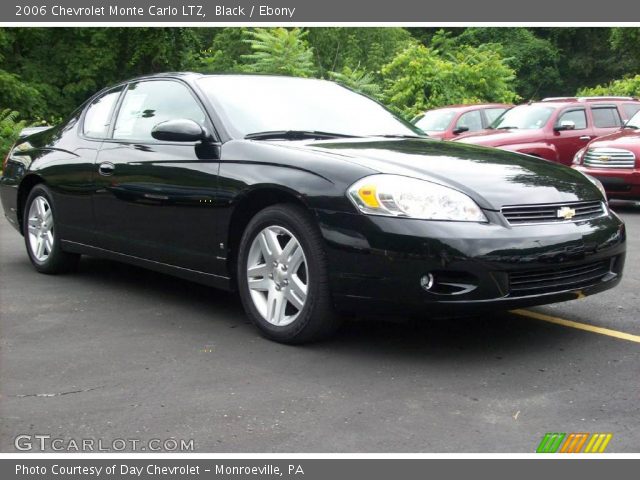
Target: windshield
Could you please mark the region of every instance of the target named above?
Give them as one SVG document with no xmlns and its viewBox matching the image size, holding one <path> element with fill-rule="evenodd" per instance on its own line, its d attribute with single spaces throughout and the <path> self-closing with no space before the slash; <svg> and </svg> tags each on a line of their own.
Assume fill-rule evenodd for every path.
<svg viewBox="0 0 640 480">
<path fill-rule="evenodd" d="M 452 110 L 433 110 L 431 111 L 427 111 L 421 119 L 416 122 L 416 126 L 425 131 L 445 131 L 448 127 L 456 112 Z"/>
<path fill-rule="evenodd" d="M 421 131 L 393 114 L 375 101 L 331 82 L 319 80 L 269 76 L 211 76 L 198 79 L 199 85 L 234 135 L 242 138 L 252 133 L 280 131 L 316 131 L 351 136 L 398 135 L 425 135 Z"/>
<path fill-rule="evenodd" d="M 640 129 L 640 112 L 639 110 L 625 125 L 625 127 Z"/>
<path fill-rule="evenodd" d="M 543 127 L 546 123 L 555 109 L 554 107 L 531 105 L 521 105 L 508 110 L 493 123 L 490 128 L 501 129 L 538 129 Z"/>
</svg>

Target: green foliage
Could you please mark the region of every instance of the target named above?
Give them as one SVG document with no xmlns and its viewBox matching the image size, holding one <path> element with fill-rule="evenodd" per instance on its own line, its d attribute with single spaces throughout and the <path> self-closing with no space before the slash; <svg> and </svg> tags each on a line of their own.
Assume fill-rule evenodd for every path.
<svg viewBox="0 0 640 480">
<path fill-rule="evenodd" d="M 0 56 L 2 60 L 0 68 L 0 96 L 2 103 L 20 111 L 29 120 L 39 117 L 47 119 L 66 116 L 89 96 L 109 84 L 138 75 L 170 70 L 181 70 L 188 67 L 197 48 L 197 36 L 194 29 L 172 28 L 118 28 L 0 28 Z M 14 76 L 14 80 L 1 74 L 3 71 Z"/>
<path fill-rule="evenodd" d="M 609 82 L 616 78 L 620 78 L 627 74 L 636 72 L 625 70 L 620 54 L 612 49 L 610 40 L 611 28 L 593 27 L 570 27 L 560 28 L 546 27 L 548 28 L 531 29 L 538 37 L 546 39 L 552 43 L 559 52 L 558 69 L 560 77 L 560 84 L 556 90 L 545 92 L 543 96 L 554 96 L 571 95 L 580 88 Z"/>
<path fill-rule="evenodd" d="M 329 77 L 336 82 L 353 90 L 364 94 L 374 98 L 381 98 L 382 88 L 376 83 L 373 75 L 365 70 L 357 68 L 355 69 L 345 66 L 341 72 L 329 72 Z"/>
<path fill-rule="evenodd" d="M 7 109 L 0 109 L 0 158 L 3 160 L 6 155 L 13 144 L 17 139 L 21 131 L 26 125 L 26 121 L 22 120 L 18 120 L 19 116 L 18 112 Z"/>
<path fill-rule="evenodd" d="M 578 90 L 577 95 L 582 96 L 605 96 L 609 95 L 616 96 L 627 96 L 640 97 L 640 74 L 630 77 L 616 80 L 604 85 L 598 85 L 594 87 L 589 87 Z"/>
<path fill-rule="evenodd" d="M 488 44 L 477 47 L 465 46 L 452 48 L 443 38 L 440 45 L 451 50 L 445 52 L 420 45 L 413 45 L 402 52 L 391 62 L 382 69 L 386 84 L 385 95 L 387 104 L 397 112 L 410 118 L 426 109 L 451 104 L 465 104 L 483 102 L 513 102 L 519 99 L 513 88 L 514 72 L 504 61 L 493 45 Z"/>
<path fill-rule="evenodd" d="M 479 46 L 485 44 L 493 44 L 503 57 L 506 64 L 514 70 L 517 76 L 514 82 L 515 91 L 524 99 L 535 99 L 553 95 L 563 86 L 558 66 L 560 59 L 560 51 L 550 40 L 538 37 L 531 29 L 521 28 L 482 27 L 464 29 L 462 33 L 455 38 L 455 45 L 466 45 Z"/>
<path fill-rule="evenodd" d="M 252 54 L 241 55 L 245 63 L 243 70 L 249 72 L 288 75 L 300 77 L 309 77 L 314 74 L 313 53 L 305 38 L 307 33 L 299 28 L 287 29 L 278 26 L 277 28 L 258 28 L 244 31 L 245 42 L 251 46 Z"/>
<path fill-rule="evenodd" d="M 405 28 L 389 27 L 348 27 L 344 28 L 326 27 L 308 29 L 308 42 L 314 51 L 316 63 L 321 77 L 326 76 L 326 72 L 340 72 L 346 67 L 351 69 L 360 68 L 369 72 L 380 82 L 380 71 L 382 66 L 390 62 L 398 53 L 406 48 L 412 41 L 411 35 Z"/>
<path fill-rule="evenodd" d="M 435 28 L 359 27 L 269 28 L 87 28 L 0 28 L 0 104 L 21 113 L 21 117 L 29 122 L 44 118 L 49 124 L 65 117 L 92 94 L 103 87 L 134 76 L 163 71 L 193 70 L 210 73 L 242 71 L 328 78 L 387 102 L 396 110 L 409 113 L 445 103 L 517 99 L 514 92 L 524 99 L 569 95 L 577 92 L 638 95 L 634 80 L 640 71 L 640 28 L 565 27 L 507 28 L 484 27 L 439 29 Z"/>
<path fill-rule="evenodd" d="M 617 60 L 623 72 L 632 72 L 636 73 L 640 71 L 640 29 L 636 28 L 622 27 L 611 28 L 609 39 L 612 51 L 614 56 Z"/>
<path fill-rule="evenodd" d="M 242 71 L 243 67 L 241 61 L 242 57 L 251 53 L 251 46 L 244 41 L 245 37 L 243 28 L 228 27 L 222 29 L 214 35 L 210 45 L 205 49 L 201 50 L 200 55 L 196 60 L 193 66 L 193 70 L 205 73 L 216 73 L 237 72 Z"/>
</svg>

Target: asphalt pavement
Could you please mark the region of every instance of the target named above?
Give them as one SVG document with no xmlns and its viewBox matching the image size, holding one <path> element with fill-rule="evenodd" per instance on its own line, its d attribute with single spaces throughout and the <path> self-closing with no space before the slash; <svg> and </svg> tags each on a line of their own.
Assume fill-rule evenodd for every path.
<svg viewBox="0 0 640 480">
<path fill-rule="evenodd" d="M 78 273 L 56 276 L 38 275 L 29 263 L 21 236 L 2 218 L 0 223 L 0 452 L 16 452 L 15 438 L 22 434 L 36 446 L 35 434 L 61 439 L 56 445 L 72 451 L 74 442 L 101 440 L 102 448 L 120 448 L 119 438 L 142 451 L 149 439 L 159 439 L 168 450 L 175 445 L 166 439 L 191 441 L 195 452 L 533 452 L 546 432 L 613 432 L 607 452 L 640 452 L 640 343 L 509 313 L 457 320 L 405 321 L 349 321 L 332 341 L 293 348 L 264 340 L 243 314 L 238 297 L 182 280 L 109 261 L 83 257 Z M 640 336 L 640 205 L 614 204 L 628 226 L 628 252 L 625 276 L 618 288 L 581 300 L 532 309 L 554 317 Z"/>
</svg>

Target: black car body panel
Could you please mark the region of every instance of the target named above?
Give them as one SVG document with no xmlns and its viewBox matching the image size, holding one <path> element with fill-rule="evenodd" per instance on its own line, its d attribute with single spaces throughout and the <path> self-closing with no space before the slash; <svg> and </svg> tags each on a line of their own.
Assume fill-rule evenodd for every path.
<svg viewBox="0 0 640 480">
<path fill-rule="evenodd" d="M 0 194 L 6 218 L 20 231 L 23 206 L 29 186 L 44 181 L 53 192 L 62 242 L 69 251 L 100 255 L 133 263 L 227 289 L 235 289 L 234 264 L 239 234 L 248 214 L 275 201 L 295 202 L 313 212 L 325 240 L 335 303 L 349 310 L 359 305 L 402 304 L 431 312 L 455 313 L 458 308 L 511 307 L 571 299 L 612 287 L 620 281 L 625 255 L 625 224 L 605 206 L 602 217 L 540 225 L 510 225 L 499 211 L 505 205 L 556 204 L 602 200 L 599 189 L 578 172 L 558 164 L 502 150 L 424 139 L 368 138 L 317 140 L 250 140 L 232 138 L 195 82 L 196 74 L 155 76 L 185 83 L 200 100 L 213 136 L 211 142 L 134 142 L 85 138 L 81 133 L 82 116 L 87 102 L 63 124 L 21 139 L 10 154 L 0 183 Z M 361 214 L 345 194 L 350 185 L 363 177 L 380 173 L 402 175 L 442 184 L 467 194 L 482 208 L 489 221 L 485 223 L 421 220 Z M 547 282 L 515 291 L 511 284 L 518 272 Z M 441 282 L 433 292 L 422 289 L 421 278 L 430 272 Z"/>
</svg>

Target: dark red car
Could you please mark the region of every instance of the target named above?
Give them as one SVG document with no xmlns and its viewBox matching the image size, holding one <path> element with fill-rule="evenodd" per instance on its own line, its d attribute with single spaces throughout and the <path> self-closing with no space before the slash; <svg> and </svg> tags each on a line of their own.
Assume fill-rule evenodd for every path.
<svg viewBox="0 0 640 480">
<path fill-rule="evenodd" d="M 610 198 L 634 200 L 640 200 L 640 111 L 620 130 L 615 133 L 593 140 L 576 154 L 573 161 L 573 167 L 600 180 Z"/>
<path fill-rule="evenodd" d="M 507 111 L 486 130 L 457 137 L 455 141 L 493 147 L 528 154 L 567 165 L 570 165 L 576 152 L 585 146 L 592 139 L 613 133 L 621 128 L 624 123 L 640 110 L 640 101 L 631 97 L 557 97 L 518 106 Z"/>
<path fill-rule="evenodd" d="M 449 140 L 463 133 L 480 131 L 487 128 L 508 109 L 513 107 L 513 105 L 501 104 L 476 104 L 474 105 L 455 105 L 429 110 L 414 119 L 412 123 L 429 135 L 434 138 Z"/>
</svg>

